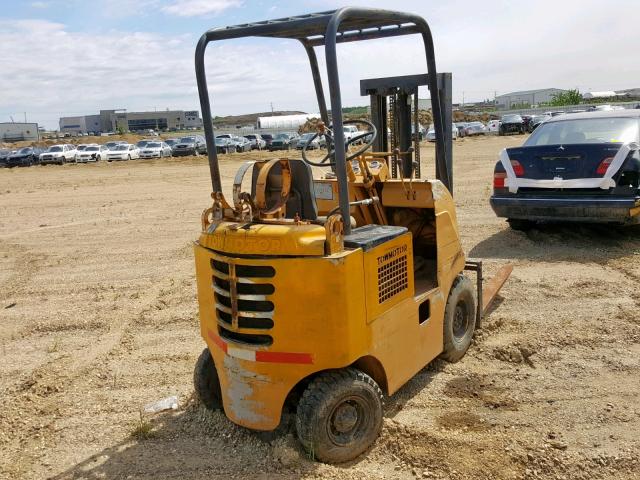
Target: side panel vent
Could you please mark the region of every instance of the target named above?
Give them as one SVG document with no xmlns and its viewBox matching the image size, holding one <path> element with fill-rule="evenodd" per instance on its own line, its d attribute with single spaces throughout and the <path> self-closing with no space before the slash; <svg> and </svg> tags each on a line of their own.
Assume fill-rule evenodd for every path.
<svg viewBox="0 0 640 480">
<path fill-rule="evenodd" d="M 378 302 L 380 305 L 397 294 L 408 288 L 407 254 L 406 254 L 381 264 L 379 263 L 384 257 L 379 257 L 378 274 Z"/>
</svg>

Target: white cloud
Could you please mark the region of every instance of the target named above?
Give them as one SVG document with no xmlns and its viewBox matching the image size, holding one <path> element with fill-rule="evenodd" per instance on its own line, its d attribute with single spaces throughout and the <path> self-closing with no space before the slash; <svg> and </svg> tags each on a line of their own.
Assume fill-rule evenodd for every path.
<svg viewBox="0 0 640 480">
<path fill-rule="evenodd" d="M 103 0 L 99 3 L 95 5 L 100 8 L 100 13 L 107 18 L 115 18 L 136 17 L 145 16 L 153 12 L 158 8 L 159 2 L 158 0 Z"/>
<path fill-rule="evenodd" d="M 231 8 L 239 7 L 242 5 L 242 1 L 238 0 L 174 0 L 173 2 L 162 7 L 162 11 L 168 14 L 187 17 L 206 15 L 217 15 Z"/>
<path fill-rule="evenodd" d="M 510 91 L 549 87 L 606 90 L 637 87 L 640 79 L 640 65 L 633 61 L 637 51 L 633 28 L 629 28 L 628 19 L 619 13 L 637 10 L 637 0 L 617 0 L 613 9 L 603 8 L 600 0 L 540 0 L 530 3 L 501 0 L 482 2 L 467 0 L 452 0 L 445 2 L 426 2 L 422 0 L 394 0 L 393 5 L 387 0 L 349 0 L 350 4 L 410 12 L 424 16 L 432 29 L 438 70 L 453 72 L 454 101 L 460 101 L 464 90 L 466 100 L 479 100 Z M 418 36 L 393 40 L 340 46 L 338 51 L 353 52 L 352 59 L 339 65 L 350 72 L 355 61 L 361 67 L 378 69 L 379 76 L 393 75 L 393 69 L 426 71 Z M 345 3 L 341 0 L 310 0 L 310 10 L 337 8 Z M 357 90 L 343 81 L 346 97 L 357 102 Z M 406 58 L 409 51 L 415 52 L 412 62 Z"/>
<path fill-rule="evenodd" d="M 43 124 L 48 128 L 57 128 L 59 117 L 97 113 L 99 109 L 125 108 L 129 110 L 178 109 L 199 109 L 194 69 L 194 55 L 196 39 L 188 35 L 167 36 L 141 32 L 82 33 L 70 31 L 65 25 L 41 20 L 0 21 L 0 43 L 3 47 L 3 62 L 12 66 L 10 75 L 0 76 L 0 121 L 8 121 L 9 116 L 26 111 L 29 119 Z M 281 47 L 276 39 L 264 45 L 209 45 L 206 65 L 214 115 L 260 110 L 267 111 L 272 100 L 276 108 L 288 109 L 310 104 L 311 90 L 300 89 L 299 84 L 311 85 L 303 49 L 294 43 L 298 56 L 285 45 Z"/>
<path fill-rule="evenodd" d="M 44 9 L 49 7 L 49 2 L 41 1 L 33 1 L 35 2 L 31 2 L 30 5 L 33 8 L 40 9 Z"/>
<path fill-rule="evenodd" d="M 425 6 L 424 1 L 396 0 L 393 8 L 422 14 L 431 24 L 435 44 L 438 70 L 453 72 L 454 100 L 479 100 L 515 90 L 549 87 L 607 90 L 636 87 L 640 74 L 640 65 L 633 61 L 636 53 L 634 32 L 619 11 L 632 11 L 633 0 L 619 0 L 619 9 L 610 10 L 599 8 L 596 0 L 566 1 L 541 0 L 532 8 L 502 0 L 487 3 L 456 0 Z M 120 31 L 78 33 L 61 24 L 39 20 L 0 20 L 0 39 L 4 64 L 11 65 L 10 75 L 0 76 L 0 121 L 8 121 L 8 115 L 27 111 L 29 117 L 55 128 L 59 114 L 90 114 L 102 108 L 126 108 L 130 110 L 161 108 L 199 108 L 193 62 L 196 36 Z M 207 68 L 214 115 L 267 111 L 272 101 L 275 109 L 317 111 L 308 63 L 303 49 L 297 42 L 263 38 L 209 45 Z M 418 36 L 341 45 L 338 49 L 343 105 L 367 104 L 368 99 L 359 95 L 359 79 L 425 72 L 424 53 Z M 108 0 L 114 5 L 141 4 L 167 7 L 196 2 L 181 0 L 136 0 Z M 308 11 L 330 8 L 341 0 L 309 0 Z M 388 1 L 366 0 L 369 6 L 388 7 Z M 325 65 L 322 49 L 317 50 L 322 71 Z M 297 13 L 278 7 L 279 15 Z M 220 6 L 230 2 L 206 2 Z M 264 18 L 274 17 L 266 11 Z"/>
</svg>

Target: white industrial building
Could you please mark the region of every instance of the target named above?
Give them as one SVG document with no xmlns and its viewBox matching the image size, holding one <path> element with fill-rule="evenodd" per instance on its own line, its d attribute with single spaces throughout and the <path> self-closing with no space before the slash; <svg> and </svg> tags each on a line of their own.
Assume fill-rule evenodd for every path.
<svg viewBox="0 0 640 480">
<path fill-rule="evenodd" d="M 606 98 L 610 98 L 618 96 L 618 94 L 614 91 L 593 91 L 591 92 L 587 92 L 583 94 L 583 98 L 589 100 L 589 99 Z"/>
<path fill-rule="evenodd" d="M 318 112 L 314 114 L 300 114 L 290 115 L 274 116 L 258 117 L 256 127 L 259 129 L 296 129 L 302 125 L 308 120 L 312 118 L 322 118 Z"/>
<path fill-rule="evenodd" d="M 119 129 L 126 131 L 134 131 L 150 129 L 159 130 L 180 130 L 189 128 L 202 128 L 203 123 L 198 111 L 171 110 L 142 112 L 128 112 L 124 110 L 101 110 L 99 114 L 69 117 L 61 117 L 59 121 L 60 132 L 83 133 L 93 132 L 97 133 L 108 132 L 113 132 Z"/>
<path fill-rule="evenodd" d="M 0 123 L 0 141 L 4 142 L 23 141 L 39 141 L 39 131 L 37 123 L 27 123 L 7 122 L 5 123 Z"/>
<path fill-rule="evenodd" d="M 552 88 L 545 89 L 518 91 L 496 96 L 496 108 L 505 110 L 524 106 L 528 107 L 552 101 L 555 95 L 568 92 L 567 90 Z"/>
</svg>

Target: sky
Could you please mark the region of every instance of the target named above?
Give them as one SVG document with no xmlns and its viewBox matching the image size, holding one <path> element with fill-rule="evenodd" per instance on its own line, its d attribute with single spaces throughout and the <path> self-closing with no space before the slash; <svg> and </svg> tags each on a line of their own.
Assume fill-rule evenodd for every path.
<svg viewBox="0 0 640 480">
<path fill-rule="evenodd" d="M 392 9 L 420 14 L 429 22 L 433 34 L 438 71 L 453 72 L 453 102 L 482 100 L 513 91 L 540 88 L 579 88 L 582 92 L 640 87 L 640 63 L 636 61 L 637 52 L 636 29 L 624 13 L 637 12 L 637 0 L 612 0 L 604 4 L 599 0 L 500 0 L 484 1 L 462 0 L 296 0 L 0 0 L 0 122 L 26 120 L 57 130 L 59 117 L 97 113 L 101 109 L 125 108 L 130 111 L 175 109 L 200 110 L 194 71 L 194 48 L 201 34 L 211 28 L 327 10 L 350 5 Z M 306 54 L 296 41 L 252 38 L 214 43 L 207 48 L 206 69 L 214 116 L 280 110 L 318 111 Z M 339 45 L 338 50 L 343 106 L 365 105 L 369 99 L 359 96 L 359 79 L 426 72 L 423 49 L 418 36 Z M 320 65 L 324 69 L 324 55 L 318 50 Z M 426 88 L 419 96 L 429 97 Z"/>
</svg>

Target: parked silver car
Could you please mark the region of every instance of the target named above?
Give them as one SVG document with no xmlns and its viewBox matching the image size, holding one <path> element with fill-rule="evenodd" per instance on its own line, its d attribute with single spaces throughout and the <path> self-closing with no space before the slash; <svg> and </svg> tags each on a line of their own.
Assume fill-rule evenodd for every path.
<svg viewBox="0 0 640 480">
<path fill-rule="evenodd" d="M 310 139 L 316 135 L 315 133 L 303 133 L 299 138 L 296 145 L 296 149 L 301 150 L 303 149 L 304 145 L 309 144 L 306 150 L 320 149 L 320 141 L 317 136 L 312 140 Z"/>
<path fill-rule="evenodd" d="M 244 136 L 246 138 L 251 142 L 251 148 L 254 149 L 262 150 L 262 149 L 266 148 L 267 144 L 266 140 L 263 139 L 261 135 L 257 134 L 249 134 Z"/>
<path fill-rule="evenodd" d="M 247 152 L 252 150 L 252 145 L 250 140 L 244 137 L 233 136 L 233 141 L 236 142 L 236 148 L 238 152 Z"/>
</svg>

